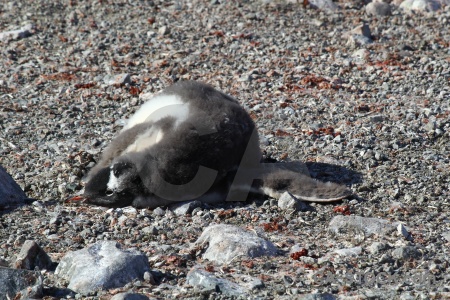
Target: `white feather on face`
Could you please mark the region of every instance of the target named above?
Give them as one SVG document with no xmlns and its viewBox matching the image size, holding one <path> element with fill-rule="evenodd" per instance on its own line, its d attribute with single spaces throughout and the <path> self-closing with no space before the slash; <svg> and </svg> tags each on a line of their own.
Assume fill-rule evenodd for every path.
<svg viewBox="0 0 450 300">
<path fill-rule="evenodd" d="M 177 126 L 188 118 L 190 110 L 189 104 L 182 101 L 179 96 L 175 95 L 168 95 L 162 94 L 154 97 L 144 104 L 129 120 L 127 124 L 122 131 L 126 130 L 138 124 L 149 122 L 156 122 L 161 119 L 168 116 L 174 117 L 176 119 L 175 126 Z"/>
<path fill-rule="evenodd" d="M 107 189 L 112 191 L 116 191 L 119 187 L 120 183 L 118 179 L 114 174 L 114 171 L 112 167 L 110 169 L 110 173 L 109 180 L 107 184 Z"/>
</svg>

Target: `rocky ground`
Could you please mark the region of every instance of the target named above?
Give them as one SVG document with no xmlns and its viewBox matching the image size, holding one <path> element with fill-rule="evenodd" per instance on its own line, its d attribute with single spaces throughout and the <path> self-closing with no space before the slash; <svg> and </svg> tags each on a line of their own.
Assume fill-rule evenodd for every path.
<svg viewBox="0 0 450 300">
<path fill-rule="evenodd" d="M 125 290 L 154 298 L 237 298 L 236 289 L 246 298 L 270 299 L 274 298 L 343 299 L 450 299 L 450 232 L 450 7 L 447 1 L 406 0 L 389 3 L 354 1 L 199 1 L 45 1 L 2 1 L 0 7 L 0 163 L 24 190 L 30 199 L 25 206 L 0 208 L 0 263 L 6 267 L 13 267 L 25 240 L 34 240 L 57 264 L 68 253 L 105 240 L 117 241 L 125 249 L 134 248 L 147 256 L 154 274 L 120 288 L 82 293 L 67 291 L 67 282 L 54 274 L 54 267 L 42 271 L 44 299 L 70 298 L 87 299 L 107 299 Z M 171 210 L 108 209 L 64 202 L 83 188 L 82 179 L 123 123 L 144 101 L 139 95 L 157 92 L 172 82 L 185 79 L 202 80 L 237 98 L 256 121 L 266 156 L 282 161 L 302 160 L 306 162 L 312 177 L 346 184 L 355 195 L 339 203 L 327 205 L 311 204 L 297 211 L 279 204 L 273 199 L 252 199 L 247 203 L 235 203 L 217 207 L 197 206 L 192 211 L 177 213 Z M 206 259 L 195 243 L 207 226 L 218 223 L 236 225 L 252 232 L 275 246 L 278 255 L 266 257 L 239 257 L 223 264 Z M 189 271 L 211 278 L 214 288 L 186 278 Z M 242 275 L 251 279 L 247 285 L 242 283 Z"/>
</svg>

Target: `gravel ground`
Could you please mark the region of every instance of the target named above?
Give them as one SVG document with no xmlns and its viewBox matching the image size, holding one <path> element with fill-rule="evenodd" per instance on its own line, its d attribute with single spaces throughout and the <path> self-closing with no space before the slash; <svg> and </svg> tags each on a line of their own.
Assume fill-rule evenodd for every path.
<svg viewBox="0 0 450 300">
<path fill-rule="evenodd" d="M 449 299 L 450 193 L 450 5 L 432 13 L 407 13 L 391 3 L 389 16 L 373 16 L 367 12 L 364 1 L 335 1 L 340 10 L 315 10 L 305 0 L 302 4 L 277 1 L 76 1 L 1 1 L 0 7 L 0 32 L 16 30 L 31 23 L 28 34 L 17 37 L 0 37 L 0 163 L 34 201 L 17 209 L 5 208 L 0 213 L 0 258 L 3 265 L 10 265 L 26 239 L 35 240 L 57 262 L 67 251 L 81 249 L 98 240 L 116 240 L 126 247 L 135 247 L 148 256 L 153 268 L 162 272 L 162 280 L 155 285 L 145 282 L 90 295 L 89 299 L 105 299 L 121 290 L 135 291 L 156 298 L 216 298 L 220 295 L 203 293 L 185 283 L 188 269 L 203 261 L 198 257 L 181 255 L 210 223 L 235 224 L 258 232 L 287 254 L 270 258 L 236 261 L 224 267 L 209 267 L 216 277 L 230 278 L 232 274 L 247 274 L 262 280 L 265 286 L 253 291 L 254 297 L 287 299 L 313 293 L 328 293 L 340 299 Z M 82 179 L 123 123 L 143 103 L 138 94 L 157 92 L 172 82 L 183 79 L 202 80 L 237 98 L 248 110 L 258 126 L 266 156 L 282 161 L 305 160 L 313 177 L 347 184 L 354 192 L 354 197 L 334 205 L 311 205 L 309 211 L 289 213 L 279 208 L 273 199 L 256 199 L 248 202 L 196 209 L 191 215 L 179 216 L 160 210 L 107 209 L 63 202 L 82 189 Z M 395 232 L 371 235 L 333 235 L 328 229 L 331 218 L 342 213 L 401 222 L 411 234 L 410 241 Z M 391 274 L 396 280 L 373 284 L 343 281 L 343 272 L 350 269 L 359 274 L 370 272 Z M 48 271 L 44 272 L 46 299 L 56 299 L 63 285 Z M 359 255 L 331 256 L 334 250 L 361 246 Z M 336 275 L 332 283 L 313 275 L 326 270 Z M 431 274 L 432 281 L 410 280 L 411 276 L 424 273 Z M 413 257 L 398 252 L 408 246 L 421 255 Z M 107 75 L 130 74 L 115 82 L 108 82 Z M 292 249 L 305 249 L 306 256 L 288 254 Z"/>
</svg>

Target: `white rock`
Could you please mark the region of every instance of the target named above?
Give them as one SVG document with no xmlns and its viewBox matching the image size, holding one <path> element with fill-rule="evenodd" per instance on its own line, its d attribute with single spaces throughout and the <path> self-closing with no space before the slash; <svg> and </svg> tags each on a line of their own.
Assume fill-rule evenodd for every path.
<svg viewBox="0 0 450 300">
<path fill-rule="evenodd" d="M 119 244 L 113 241 L 102 241 L 81 250 L 67 253 L 61 261 L 55 271 L 55 275 L 69 281 L 68 288 L 79 293 L 87 293 L 102 289 L 108 289 L 121 287 L 135 279 L 142 280 L 145 272 L 149 272 L 150 269 L 147 257 L 136 250 L 122 250 Z"/>
<path fill-rule="evenodd" d="M 391 5 L 382 1 L 376 0 L 366 5 L 366 14 L 373 16 L 389 16 L 391 13 Z"/>
<path fill-rule="evenodd" d="M 333 251 L 339 255 L 344 256 L 357 256 L 361 254 L 362 250 L 362 248 L 360 247 L 352 247 L 354 248 L 351 248 L 339 249 Z"/>
<path fill-rule="evenodd" d="M 340 9 L 333 1 L 329 0 L 309 0 L 309 2 L 310 6 L 314 8 L 319 9 L 326 12 L 334 12 L 339 10 Z"/>
<path fill-rule="evenodd" d="M 432 12 L 436 11 L 440 9 L 442 4 L 450 5 L 450 1 L 443 0 L 442 2 L 435 0 L 406 0 L 401 3 L 399 7 L 407 11 L 428 12 Z"/>
<path fill-rule="evenodd" d="M 230 263 L 234 258 L 241 257 L 253 258 L 263 256 L 273 256 L 277 255 L 277 249 L 271 242 L 267 241 L 248 231 L 236 226 L 221 224 L 208 226 L 196 242 L 196 246 L 208 244 L 206 251 L 203 256 L 203 259 L 207 259 L 219 263 Z"/>
</svg>

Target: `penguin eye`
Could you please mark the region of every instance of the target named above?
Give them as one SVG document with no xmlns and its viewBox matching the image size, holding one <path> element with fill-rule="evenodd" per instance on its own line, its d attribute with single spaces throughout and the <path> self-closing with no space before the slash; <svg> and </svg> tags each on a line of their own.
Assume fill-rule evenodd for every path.
<svg viewBox="0 0 450 300">
<path fill-rule="evenodd" d="M 108 196 L 108 197 L 113 195 L 114 193 L 114 191 L 110 189 L 108 189 L 105 191 L 105 195 Z"/>
</svg>

